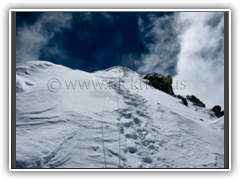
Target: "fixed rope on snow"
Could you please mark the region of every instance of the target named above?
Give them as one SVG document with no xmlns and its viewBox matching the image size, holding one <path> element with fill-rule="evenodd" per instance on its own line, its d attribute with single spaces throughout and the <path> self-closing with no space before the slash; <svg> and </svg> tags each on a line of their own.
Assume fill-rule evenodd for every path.
<svg viewBox="0 0 240 180">
<path fill-rule="evenodd" d="M 102 117 L 102 141 L 103 149 L 104 157 L 105 169 L 106 167 L 106 160 L 105 153 L 104 140 L 103 126 L 103 113 L 105 104 L 106 96 L 106 92 L 105 90 L 104 105 L 103 103 Z"/>
<path fill-rule="evenodd" d="M 105 169 L 106 167 L 106 159 L 105 152 L 104 141 L 104 137 L 103 122 L 103 114 L 105 105 L 106 97 L 106 92 L 105 90 L 104 102 L 102 112 L 102 116 L 101 114 L 102 118 L 102 141 L 103 151 L 104 157 Z M 121 124 L 119 120 L 119 169 L 121 166 L 121 147 L 120 149 L 121 145 L 120 137 L 121 131 Z M 117 104 L 118 110 L 119 108 L 118 100 L 117 93 L 115 90 L 116 96 Z"/>
</svg>

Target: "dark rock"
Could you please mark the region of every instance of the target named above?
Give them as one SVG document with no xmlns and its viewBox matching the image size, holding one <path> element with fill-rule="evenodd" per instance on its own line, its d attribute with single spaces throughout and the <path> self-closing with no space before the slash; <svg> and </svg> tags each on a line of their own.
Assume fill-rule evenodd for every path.
<svg viewBox="0 0 240 180">
<path fill-rule="evenodd" d="M 183 97 L 179 95 L 175 96 L 182 100 L 183 104 L 187 106 L 188 106 L 188 104 L 187 100 Z"/>
<path fill-rule="evenodd" d="M 149 75 L 150 74 L 146 74 L 143 78 L 144 79 L 148 79 Z"/>
<path fill-rule="evenodd" d="M 221 106 L 217 105 L 213 107 L 212 110 L 213 112 L 214 110 L 215 115 L 218 117 L 224 116 L 224 111 L 221 111 Z"/>
<path fill-rule="evenodd" d="M 220 112 L 221 111 L 221 107 L 218 105 L 215 106 L 211 109 L 215 112 Z"/>
<path fill-rule="evenodd" d="M 221 116 L 224 116 L 224 111 L 221 111 Z"/>
<path fill-rule="evenodd" d="M 153 87 L 162 91 L 166 93 L 174 96 L 174 94 L 172 86 L 172 77 L 173 76 L 169 75 L 166 77 L 162 75 L 155 73 L 149 73 L 151 74 L 146 74 L 143 78 L 143 79 L 147 79 L 149 80 L 149 84 L 153 86 Z"/>
<path fill-rule="evenodd" d="M 187 106 L 188 106 L 188 103 L 186 99 L 184 98 L 182 98 L 183 104 Z"/>
<path fill-rule="evenodd" d="M 194 105 L 200 106 L 201 107 L 205 107 L 205 104 L 196 97 L 197 96 L 191 95 L 193 96 L 187 96 L 187 97 L 190 101 L 194 103 Z"/>
</svg>

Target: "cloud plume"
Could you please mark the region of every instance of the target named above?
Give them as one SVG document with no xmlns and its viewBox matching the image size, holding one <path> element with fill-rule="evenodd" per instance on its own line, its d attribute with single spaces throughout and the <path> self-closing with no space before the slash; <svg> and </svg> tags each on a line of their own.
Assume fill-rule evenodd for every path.
<svg viewBox="0 0 240 180">
<path fill-rule="evenodd" d="M 166 15 L 160 18 L 153 15 L 149 13 L 148 18 L 151 23 L 146 26 L 143 21 L 141 17 L 139 17 L 138 21 L 140 33 L 140 37 L 142 41 L 146 47 L 149 51 L 149 53 L 143 55 L 141 62 L 141 67 L 137 70 L 142 73 L 146 73 L 150 71 L 165 74 L 169 74 L 176 75 L 176 68 L 177 56 L 180 50 L 180 45 L 178 39 L 178 35 L 176 30 L 174 26 L 175 22 L 174 16 L 168 16 Z"/>
<path fill-rule="evenodd" d="M 62 30 L 71 28 L 72 13 L 50 12 L 46 12 L 48 13 L 43 13 L 38 19 L 36 22 L 31 25 L 26 25 L 26 24 L 22 26 L 17 28 L 17 36 L 16 40 L 17 44 L 17 48 L 16 52 L 17 54 L 17 62 L 28 61 L 39 59 L 40 53 L 43 47 L 47 45 L 50 39 L 57 33 L 62 33 Z M 55 48 L 58 46 L 55 46 L 49 51 L 54 52 L 59 52 L 60 50 Z"/>
<path fill-rule="evenodd" d="M 193 94 L 200 98 L 208 107 L 212 107 L 218 104 L 224 108 L 224 12 L 179 12 L 172 15 L 159 17 L 149 16 L 148 19 L 151 23 L 146 26 L 141 18 L 139 18 L 139 28 L 140 34 L 142 33 L 143 42 L 149 50 L 149 54 L 143 54 L 141 65 L 138 70 L 141 72 L 152 72 L 152 71 L 164 74 L 169 74 L 173 75 L 175 80 L 174 83 L 181 80 L 186 81 L 186 90 L 175 90 L 175 93 L 184 95 Z"/>
</svg>

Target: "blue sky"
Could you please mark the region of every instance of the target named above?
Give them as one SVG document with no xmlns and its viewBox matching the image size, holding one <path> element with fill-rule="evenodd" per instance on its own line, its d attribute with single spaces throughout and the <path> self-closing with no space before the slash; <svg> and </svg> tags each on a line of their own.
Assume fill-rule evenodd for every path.
<svg viewBox="0 0 240 180">
<path fill-rule="evenodd" d="M 140 13 L 132 12 L 80 12 L 72 13 L 68 12 L 62 13 L 54 13 L 50 12 L 44 13 L 36 13 L 32 12 L 26 13 L 17 12 L 17 40 L 18 38 L 17 49 L 18 53 L 17 62 L 22 61 L 26 61 L 34 59 L 46 60 L 55 63 L 64 65 L 74 69 L 79 69 L 90 72 L 104 69 L 116 65 L 124 65 L 136 70 L 138 62 L 141 58 L 141 55 L 149 52 L 149 51 L 141 40 L 141 34 L 139 31 L 138 19 L 140 18 L 144 19 L 146 24 L 149 24 L 148 17 L 151 13 L 158 18 L 164 15 L 170 15 L 173 13 L 164 13 L 158 12 L 148 13 L 144 12 Z M 24 48 L 25 44 L 28 46 Z M 29 46 L 32 48 L 28 49 Z"/>
<path fill-rule="evenodd" d="M 21 62 L 35 60 L 44 60 L 63 65 L 74 69 L 78 69 L 89 72 L 106 69 L 112 66 L 119 65 L 126 66 L 142 74 L 152 72 L 172 75 L 175 81 L 186 81 L 186 90 L 174 90 L 178 94 L 194 94 L 211 107 L 219 103 L 223 108 L 224 100 L 224 14 L 221 12 L 17 12 L 17 32 L 16 36 L 17 46 L 17 62 Z"/>
</svg>

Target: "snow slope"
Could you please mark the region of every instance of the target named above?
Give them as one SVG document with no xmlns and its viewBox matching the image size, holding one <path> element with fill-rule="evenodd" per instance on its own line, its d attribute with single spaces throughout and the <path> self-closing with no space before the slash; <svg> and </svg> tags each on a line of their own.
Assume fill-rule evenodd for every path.
<svg viewBox="0 0 240 180">
<path fill-rule="evenodd" d="M 89 73 L 78 70 L 74 70 L 58 65 L 43 61 L 33 61 L 16 65 L 16 72 L 16 152 L 17 168 L 106 168 L 151 168 L 224 168 L 224 118 L 211 117 L 209 109 L 195 106 L 188 100 L 188 107 L 182 104 L 181 100 L 151 87 L 144 83 L 141 76 L 135 72 L 119 66 L 113 67 L 106 70 Z"/>
</svg>

